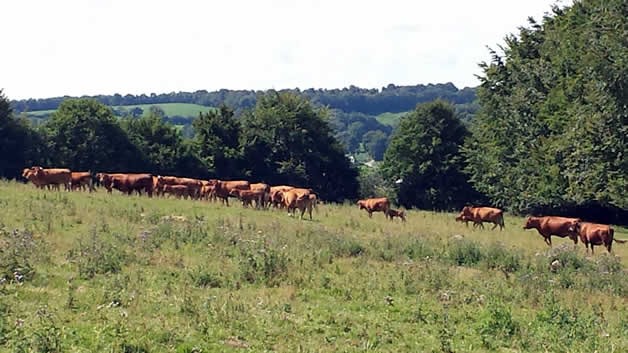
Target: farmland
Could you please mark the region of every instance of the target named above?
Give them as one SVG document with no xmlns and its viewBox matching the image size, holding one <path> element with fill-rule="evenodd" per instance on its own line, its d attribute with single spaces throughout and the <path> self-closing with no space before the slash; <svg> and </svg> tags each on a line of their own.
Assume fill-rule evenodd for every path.
<svg viewBox="0 0 628 353">
<path fill-rule="evenodd" d="M 188 117 L 191 119 L 197 117 L 200 112 L 207 112 L 214 108 L 196 104 L 188 103 L 162 103 L 158 104 L 147 104 L 131 105 L 111 106 L 116 111 L 130 111 L 133 109 L 138 108 L 143 110 L 145 115 L 149 110 L 153 106 L 161 108 L 164 112 L 166 116 L 173 117 L 173 116 Z M 28 117 L 37 118 L 46 117 L 56 111 L 54 110 L 42 110 L 38 111 L 30 111 L 26 113 Z"/>
<path fill-rule="evenodd" d="M 628 350 L 628 277 L 626 273 L 628 244 L 615 244 L 613 257 L 597 247 L 595 256 L 585 256 L 584 247 L 563 239 L 555 239 L 550 251 L 536 232 L 522 230 L 523 219 L 506 214 L 506 231 L 473 230 L 453 221 L 454 214 L 409 210 L 407 223 L 386 221 L 380 212 L 370 219 L 353 205 L 319 204 L 313 221 L 294 219 L 279 211 L 259 211 L 205 202 L 96 193 L 44 192 L 20 183 L 0 182 L 0 270 L 6 279 L 0 286 L 0 352 L 24 351 L 45 352 L 227 352 L 231 351 L 324 352 L 392 351 L 397 352 L 624 352 Z M 626 229 L 615 229 L 617 238 L 628 239 Z M 559 258 L 561 267 L 550 270 L 550 262 Z"/>
</svg>

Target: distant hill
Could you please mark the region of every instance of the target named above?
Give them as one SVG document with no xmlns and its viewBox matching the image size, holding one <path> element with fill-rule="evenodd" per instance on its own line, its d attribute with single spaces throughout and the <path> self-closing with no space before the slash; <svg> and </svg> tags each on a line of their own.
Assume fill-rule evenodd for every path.
<svg viewBox="0 0 628 353">
<path fill-rule="evenodd" d="M 316 105 L 329 107 L 332 111 L 331 124 L 336 130 L 338 136 L 351 154 L 366 153 L 371 154 L 375 159 L 381 158 L 381 151 L 369 151 L 369 146 L 382 146 L 377 140 L 387 140 L 403 115 L 414 109 L 417 104 L 442 99 L 453 103 L 460 117 L 465 120 L 471 119 L 479 107 L 476 102 L 476 88 L 459 89 L 451 83 L 408 86 L 398 86 L 390 84 L 380 89 L 369 89 L 352 86 L 340 89 L 290 89 L 282 90 L 304 95 Z M 224 104 L 233 109 L 238 115 L 245 110 L 254 106 L 258 95 L 265 92 L 250 90 L 221 90 L 217 91 L 174 92 L 161 94 L 139 95 L 100 95 L 91 97 L 111 107 L 118 116 L 140 116 L 147 112 L 151 106 L 156 106 L 163 110 L 166 120 L 183 128 L 186 136 L 192 136 L 191 121 L 201 113 Z M 17 100 L 10 102 L 16 114 L 24 113 L 37 124 L 42 123 L 59 105 L 63 100 L 74 97 L 56 97 L 52 98 Z"/>
</svg>

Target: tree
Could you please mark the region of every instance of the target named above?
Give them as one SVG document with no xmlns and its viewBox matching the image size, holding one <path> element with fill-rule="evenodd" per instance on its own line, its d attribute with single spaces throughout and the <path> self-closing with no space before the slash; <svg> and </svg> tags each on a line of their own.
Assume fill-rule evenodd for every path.
<svg viewBox="0 0 628 353">
<path fill-rule="evenodd" d="M 363 145 L 366 150 L 374 160 L 379 161 L 383 159 L 384 155 L 387 145 L 388 135 L 384 132 L 380 130 L 374 130 L 368 132 L 363 135 L 362 140 Z"/>
<path fill-rule="evenodd" d="M 207 176 L 208 173 L 202 168 L 201 163 L 194 155 L 192 150 L 185 144 L 181 133 L 172 125 L 165 122 L 162 110 L 151 109 L 147 115 L 140 118 L 127 118 L 122 121 L 122 126 L 132 142 L 146 159 L 148 163 L 147 170 L 154 174 L 196 176 L 196 177 Z"/>
<path fill-rule="evenodd" d="M 413 112 L 403 117 L 385 153 L 382 168 L 385 177 L 391 181 L 401 180 L 397 196 L 399 203 L 407 207 L 444 210 L 461 207 L 466 202 L 478 197 L 466 180 L 466 176 L 462 172 L 464 165 L 460 150 L 468 133 L 465 127 L 455 115 L 453 105 L 440 100 L 419 105 Z"/>
<path fill-rule="evenodd" d="M 51 119 L 43 126 L 53 164 L 58 167 L 65 167 L 75 170 L 144 172 L 148 166 L 147 160 L 130 140 L 115 118 L 110 108 L 92 99 L 69 99 L 64 101 L 56 112 L 52 114 Z"/>
<path fill-rule="evenodd" d="M 13 115 L 12 109 L 9 100 L 0 89 L 0 176 L 11 178 L 15 178 L 19 177 L 23 168 L 31 166 L 40 162 L 42 142 L 41 137 L 37 132 L 30 127 L 27 120 L 23 119 L 16 119 Z"/>
<path fill-rule="evenodd" d="M 242 173 L 241 166 L 242 160 L 239 143 L 240 133 L 240 125 L 239 121 L 235 119 L 233 111 L 225 105 L 221 105 L 218 110 L 212 110 L 206 113 L 200 113 L 198 118 L 193 121 L 194 134 L 194 144 L 197 154 L 207 168 L 212 171 L 215 176 L 225 179 L 241 177 Z"/>
<path fill-rule="evenodd" d="M 555 209 L 592 204 L 608 207 L 628 208 L 628 157 L 628 88 L 628 50 L 625 34 L 628 30 L 625 0 L 583 0 L 565 8 L 553 7 L 553 16 L 546 16 L 542 25 L 531 19 L 529 28 L 521 28 L 518 35 L 508 35 L 502 56 L 494 52 L 491 63 L 482 63 L 483 74 L 478 92 L 481 109 L 471 125 L 472 136 L 465 148 L 465 155 L 468 161 L 468 172 L 475 187 L 489 196 L 494 203 L 518 212 L 533 212 L 540 209 Z"/>
<path fill-rule="evenodd" d="M 313 188 L 323 199 L 332 200 L 354 199 L 358 194 L 357 172 L 352 166 L 341 144 L 336 140 L 327 120 L 327 110 L 323 108 L 315 108 L 306 98 L 290 93 L 271 92 L 260 96 L 254 109 L 244 113 L 242 117 L 242 126 L 241 144 L 247 164 L 246 169 L 248 175 L 271 184 L 286 184 Z"/>
</svg>

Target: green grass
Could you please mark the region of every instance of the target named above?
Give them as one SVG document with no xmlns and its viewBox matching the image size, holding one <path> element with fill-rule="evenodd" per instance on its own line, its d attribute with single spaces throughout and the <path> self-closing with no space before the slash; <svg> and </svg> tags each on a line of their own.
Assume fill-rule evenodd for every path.
<svg viewBox="0 0 628 353">
<path fill-rule="evenodd" d="M 123 108 L 129 110 L 133 109 L 137 107 L 142 108 L 146 114 L 152 106 L 157 106 L 164 110 L 165 114 L 168 116 L 175 116 L 192 117 L 194 118 L 198 116 L 200 112 L 207 112 L 216 108 L 204 106 L 196 104 L 184 103 L 166 103 L 162 104 L 155 104 L 133 105 L 119 106 L 113 107 L 117 109 Z"/>
<path fill-rule="evenodd" d="M 626 271 L 628 245 L 616 244 L 613 257 L 599 249 L 594 257 L 586 257 L 581 243 L 574 250 L 569 240 L 557 239 L 551 252 L 536 232 L 522 230 L 523 218 L 506 216 L 506 231 L 473 230 L 453 221 L 453 214 L 410 210 L 407 223 L 386 221 L 380 212 L 370 219 L 353 205 L 319 205 L 313 221 L 294 219 L 279 211 L 258 211 L 204 202 L 95 193 L 45 192 L 24 184 L 0 182 L 0 270 L 9 280 L 0 285 L 0 352 L 26 351 L 109 352 L 366 352 L 624 352 L 628 350 L 628 277 Z M 558 257 L 564 266 L 552 273 L 548 264 Z M 626 229 L 616 229 L 617 238 L 628 239 Z M 15 270 L 25 277 L 20 282 L 13 280 Z M 184 216 L 183 221 L 169 216 Z"/>
<path fill-rule="evenodd" d="M 402 117 L 409 113 L 410 112 L 401 112 L 399 113 L 385 113 L 379 114 L 376 118 L 380 123 L 394 127 L 396 127 L 399 123 Z"/>
<path fill-rule="evenodd" d="M 174 116 L 178 116 L 194 118 L 198 116 L 199 112 L 207 112 L 215 108 L 189 103 L 165 103 L 161 104 L 152 104 L 134 105 L 114 106 L 115 109 L 126 109 L 127 111 L 138 107 L 144 110 L 144 114 L 148 113 L 151 106 L 157 106 L 164 110 L 165 114 L 170 117 Z M 41 110 L 39 111 L 30 111 L 26 113 L 30 117 L 40 117 L 49 115 L 57 110 Z"/>
</svg>

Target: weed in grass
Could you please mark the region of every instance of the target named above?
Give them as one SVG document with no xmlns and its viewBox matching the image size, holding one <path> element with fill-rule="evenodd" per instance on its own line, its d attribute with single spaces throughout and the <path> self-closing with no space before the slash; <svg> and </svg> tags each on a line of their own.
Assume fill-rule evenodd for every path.
<svg viewBox="0 0 628 353">
<path fill-rule="evenodd" d="M 451 262 L 459 266 L 472 266 L 477 264 L 483 259 L 484 255 L 480 246 L 477 242 L 472 241 L 464 239 L 457 240 L 450 242 L 448 249 L 449 253 L 449 258 Z"/>
<path fill-rule="evenodd" d="M 78 239 L 78 245 L 70 250 L 67 256 L 68 259 L 77 266 L 80 277 L 84 279 L 92 279 L 96 274 L 115 273 L 121 271 L 126 255 L 122 249 L 114 244 L 111 240 L 107 240 L 94 226 L 91 230 L 86 240 Z"/>
<path fill-rule="evenodd" d="M 31 280 L 35 273 L 34 263 L 39 247 L 39 241 L 35 240 L 32 232 L 25 230 L 16 229 L 12 231 L 7 230 L 4 226 L 0 225 L 0 280 L 11 282 L 22 283 L 25 281 Z"/>
<path fill-rule="evenodd" d="M 485 348 L 494 349 L 501 346 L 507 347 L 511 343 L 513 338 L 519 333 L 519 323 L 514 320 L 510 309 L 504 303 L 497 301 L 493 301 L 486 306 L 482 314 L 480 314 L 480 319 L 477 331 L 481 338 L 483 344 Z"/>
<path fill-rule="evenodd" d="M 47 307 L 43 307 L 37 310 L 38 324 L 33 330 L 32 343 L 32 347 L 35 352 L 48 353 L 63 352 L 61 341 L 62 341 L 62 336 L 61 329 L 57 326 L 55 314 L 51 313 Z"/>
</svg>

